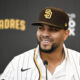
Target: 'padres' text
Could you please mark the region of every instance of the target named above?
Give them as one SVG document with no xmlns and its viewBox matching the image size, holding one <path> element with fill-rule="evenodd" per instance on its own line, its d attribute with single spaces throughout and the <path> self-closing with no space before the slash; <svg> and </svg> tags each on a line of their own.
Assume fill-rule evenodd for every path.
<svg viewBox="0 0 80 80">
<path fill-rule="evenodd" d="M 26 22 L 25 20 L 15 19 L 3 19 L 5 20 L 1 19 L 0 20 L 0 28 L 1 30 L 6 29 L 11 29 L 24 31 L 26 28 L 26 24 L 25 26 Z"/>
</svg>

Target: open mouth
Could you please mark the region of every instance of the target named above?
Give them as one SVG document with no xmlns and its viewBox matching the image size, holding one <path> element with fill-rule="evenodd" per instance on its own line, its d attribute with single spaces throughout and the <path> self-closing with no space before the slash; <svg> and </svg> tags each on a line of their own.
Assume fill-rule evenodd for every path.
<svg viewBox="0 0 80 80">
<path fill-rule="evenodd" d="M 48 40 L 43 40 L 40 42 L 44 45 L 49 45 L 50 43 L 50 41 Z"/>
</svg>

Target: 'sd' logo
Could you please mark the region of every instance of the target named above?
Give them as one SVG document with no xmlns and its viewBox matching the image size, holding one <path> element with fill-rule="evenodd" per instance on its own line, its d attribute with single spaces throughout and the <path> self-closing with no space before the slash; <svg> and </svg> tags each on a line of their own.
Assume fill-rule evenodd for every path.
<svg viewBox="0 0 80 80">
<path fill-rule="evenodd" d="M 46 19 L 50 19 L 52 17 L 52 13 L 51 9 L 46 9 L 45 12 L 44 16 Z"/>
</svg>

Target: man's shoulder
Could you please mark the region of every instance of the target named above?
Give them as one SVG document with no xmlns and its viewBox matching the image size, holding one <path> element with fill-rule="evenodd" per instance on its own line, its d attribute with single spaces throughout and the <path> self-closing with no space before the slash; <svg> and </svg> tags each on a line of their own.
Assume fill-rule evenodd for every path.
<svg viewBox="0 0 80 80">
<path fill-rule="evenodd" d="M 69 59 L 71 63 L 72 64 L 78 68 L 79 70 L 80 68 L 80 52 L 76 51 L 77 50 L 68 49 L 69 57 Z"/>
<path fill-rule="evenodd" d="M 34 49 L 30 49 L 30 50 L 24 52 L 14 57 L 12 60 L 12 61 L 16 62 L 14 61 L 19 61 L 20 59 L 20 61 L 24 59 L 25 57 L 26 59 L 34 57 Z"/>
<path fill-rule="evenodd" d="M 16 56 L 11 60 L 11 64 L 15 65 L 14 68 L 15 68 L 15 70 L 18 65 L 21 67 L 22 67 L 23 63 L 27 65 L 28 61 L 29 63 L 33 63 L 34 51 L 34 49 L 30 49 L 32 50 L 29 50 L 23 53 Z"/>
<path fill-rule="evenodd" d="M 80 56 L 80 52 L 76 51 L 77 50 L 69 49 L 68 47 L 68 50 L 69 54 L 75 56 L 75 57 Z"/>
<path fill-rule="evenodd" d="M 28 55 L 31 55 L 29 56 L 34 55 L 34 49 L 30 49 L 30 50 L 24 52 L 14 57 L 20 57 L 24 56 L 28 57 Z"/>
</svg>

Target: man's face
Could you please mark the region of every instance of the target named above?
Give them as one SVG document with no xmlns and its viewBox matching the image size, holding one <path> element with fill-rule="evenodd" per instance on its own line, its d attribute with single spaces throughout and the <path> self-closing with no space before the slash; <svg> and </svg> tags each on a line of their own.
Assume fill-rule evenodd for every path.
<svg viewBox="0 0 80 80">
<path fill-rule="evenodd" d="M 56 50 L 56 49 L 60 47 L 61 44 L 62 46 L 65 39 L 66 41 L 66 39 L 68 35 L 69 34 L 65 34 L 69 32 L 66 32 L 67 30 L 60 29 L 53 27 L 45 25 L 40 25 L 42 26 L 38 26 L 37 34 L 37 38 L 39 45 L 41 51 L 49 53 Z"/>
</svg>

